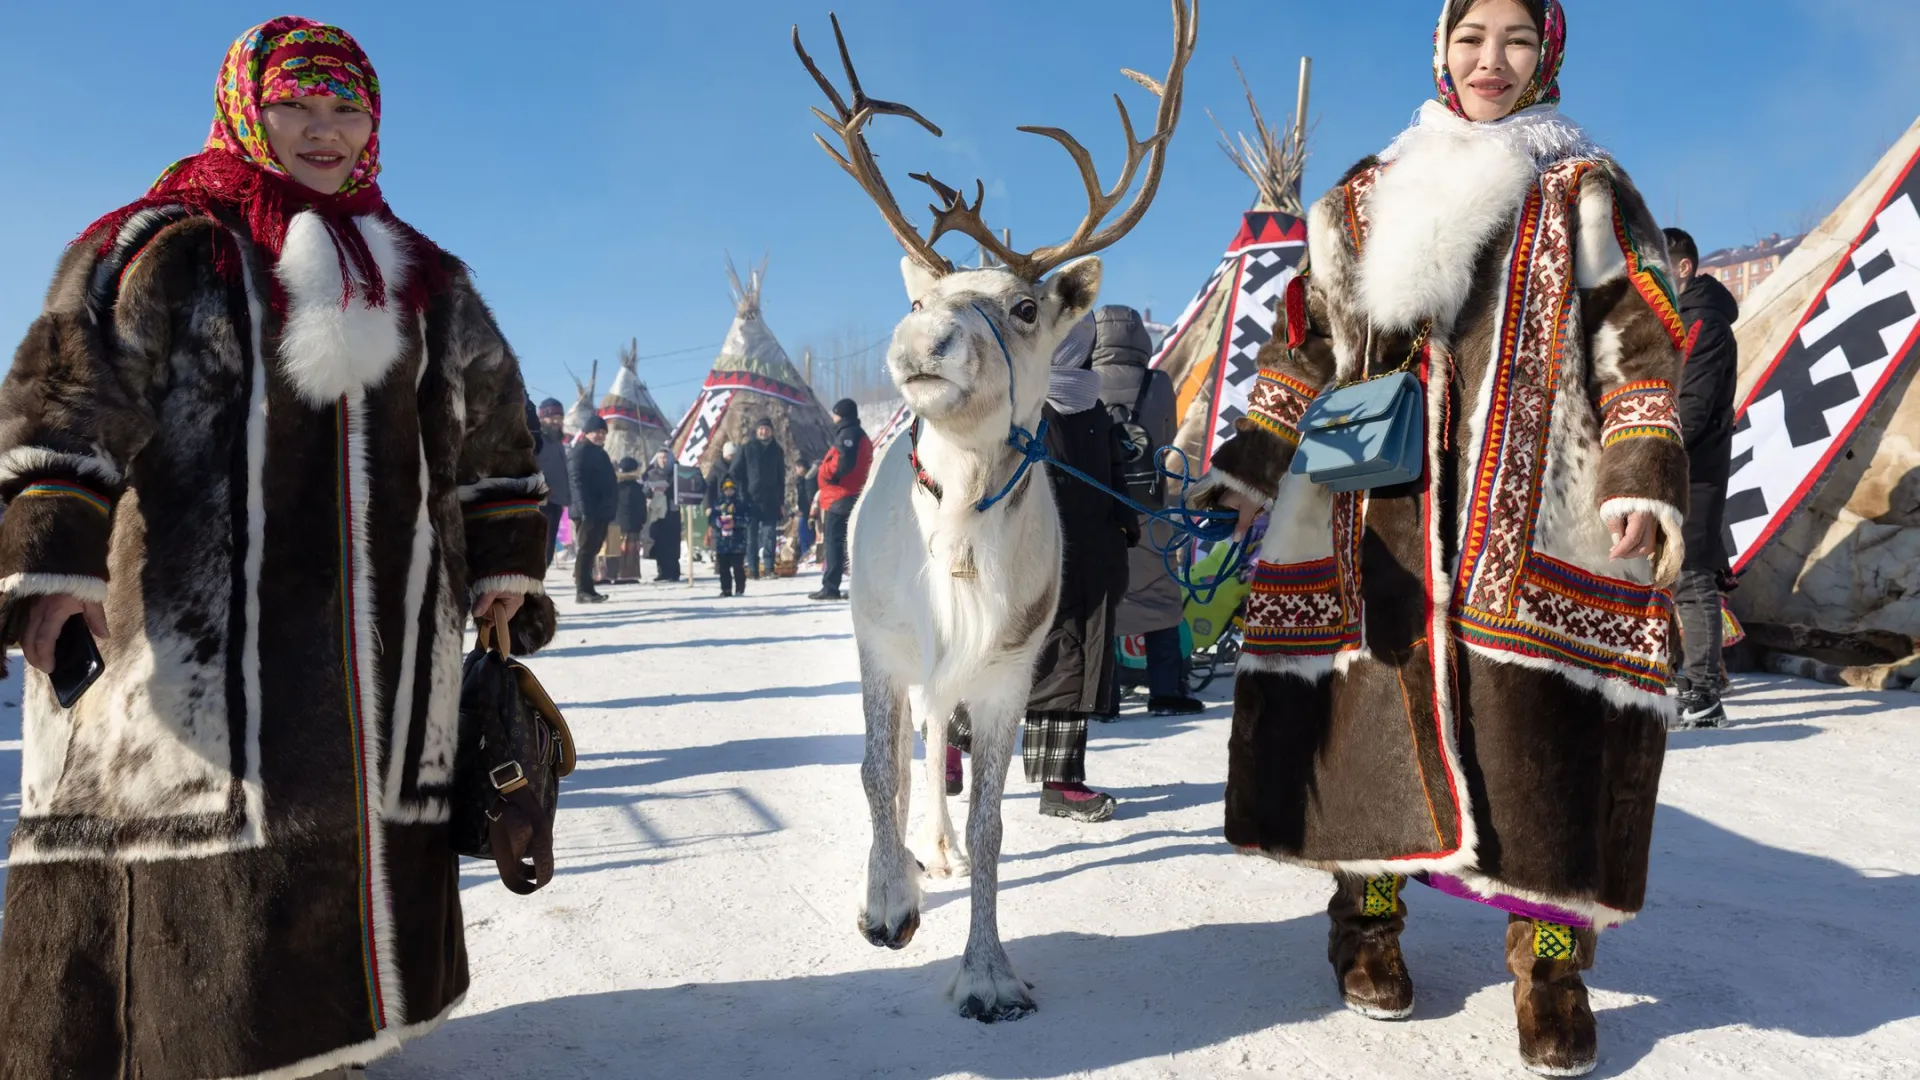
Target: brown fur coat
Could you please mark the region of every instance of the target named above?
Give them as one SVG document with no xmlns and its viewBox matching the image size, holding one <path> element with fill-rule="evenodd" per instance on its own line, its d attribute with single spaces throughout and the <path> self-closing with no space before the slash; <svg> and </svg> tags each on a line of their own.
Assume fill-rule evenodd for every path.
<svg viewBox="0 0 1920 1080">
<path fill-rule="evenodd" d="M 57 708 L 44 675 L 26 674 L 22 804 L 12 838 L 0 956 L 0 1078 L 136 1075 L 151 1078 L 290 1076 L 371 1060 L 438 1021 L 464 993 L 467 979 L 455 858 L 447 840 L 463 627 L 472 598 L 489 590 L 527 595 L 515 636 L 530 649 L 552 637 L 553 610 L 542 594 L 545 489 L 535 461 L 517 363 L 457 262 L 370 218 L 360 224 L 391 288 L 388 308 L 343 307 L 339 262 L 324 228 L 308 214 L 294 219 L 282 259 L 267 266 L 239 223 L 154 209 L 69 251 L 0 391 L 0 567 L 8 640 L 17 640 L 26 598 L 61 592 L 104 603 L 112 637 L 101 643 L 106 672 L 71 713 Z M 444 260 L 446 282 L 421 311 L 406 311 L 400 291 L 427 258 Z M 270 302 L 276 277 L 286 296 L 284 314 Z"/>
<path fill-rule="evenodd" d="M 1583 141 L 1535 157 L 1494 140 L 1413 139 L 1397 144 L 1394 162 L 1364 161 L 1311 211 L 1311 275 L 1294 301 L 1305 325 L 1283 325 L 1265 351 L 1252 414 L 1214 458 L 1214 485 L 1273 501 L 1272 523 L 1261 553 L 1237 689 L 1226 814 L 1229 840 L 1292 862 L 1358 874 L 1448 872 L 1480 894 L 1553 903 L 1606 927 L 1640 908 L 1664 739 L 1672 577 L 1679 564 L 1687 469 L 1673 414 L 1677 321 L 1664 280 L 1662 239 L 1625 174 Z M 1395 370 L 1411 355 L 1428 391 L 1427 471 L 1417 483 L 1340 496 L 1288 472 L 1304 410 L 1325 387 Z M 1654 559 L 1613 562 L 1606 518 L 1648 510 L 1662 527 Z M 1419 331 L 1431 324 L 1430 349 L 1415 350 Z"/>
</svg>

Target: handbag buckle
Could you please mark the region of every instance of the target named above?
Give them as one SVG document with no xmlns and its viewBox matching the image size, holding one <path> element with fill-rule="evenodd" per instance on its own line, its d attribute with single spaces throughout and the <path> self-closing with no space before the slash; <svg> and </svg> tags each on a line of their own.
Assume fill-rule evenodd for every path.
<svg viewBox="0 0 1920 1080">
<path fill-rule="evenodd" d="M 517 760 L 511 760 L 489 771 L 489 779 L 501 794 L 508 794 L 528 785 L 524 770 Z M 510 770 L 511 774 L 502 780 L 502 774 Z"/>
</svg>

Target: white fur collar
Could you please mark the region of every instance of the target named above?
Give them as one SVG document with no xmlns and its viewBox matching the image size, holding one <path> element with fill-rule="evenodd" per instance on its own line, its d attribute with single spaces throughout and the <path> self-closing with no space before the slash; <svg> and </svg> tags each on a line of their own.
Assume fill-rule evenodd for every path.
<svg viewBox="0 0 1920 1080">
<path fill-rule="evenodd" d="M 1578 126 L 1562 117 L 1553 105 L 1536 106 L 1499 122 L 1476 123 L 1461 119 L 1435 100 L 1421 108 L 1414 123 L 1380 155 L 1388 165 L 1369 197 L 1371 228 L 1359 269 L 1358 291 L 1363 311 L 1380 330 L 1412 330 L 1431 317 L 1445 330 L 1467 300 L 1478 255 L 1492 236 L 1512 219 L 1541 170 L 1567 158 L 1600 153 Z"/>
<path fill-rule="evenodd" d="M 288 312 L 279 347 L 282 369 L 300 398 L 315 407 L 327 406 L 350 392 L 379 386 L 401 353 L 403 344 L 401 293 L 410 269 L 405 252 L 391 227 L 373 216 L 354 219 L 384 277 L 389 301 L 385 309 L 368 306 L 358 295 L 342 307 L 341 259 L 324 223 L 310 210 L 294 216 L 275 272 L 288 298 Z"/>
</svg>

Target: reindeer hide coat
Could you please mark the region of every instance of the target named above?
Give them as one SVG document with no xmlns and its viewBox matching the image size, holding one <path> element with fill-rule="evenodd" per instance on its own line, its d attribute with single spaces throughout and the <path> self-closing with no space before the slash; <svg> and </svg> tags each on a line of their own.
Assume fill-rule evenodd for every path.
<svg viewBox="0 0 1920 1080">
<path fill-rule="evenodd" d="M 1293 863 L 1357 874 L 1424 874 L 1437 886 L 1514 910 L 1546 903 L 1574 922 L 1615 926 L 1641 907 L 1665 734 L 1671 614 L 1668 586 L 1679 564 L 1688 471 L 1674 416 L 1678 320 L 1664 275 L 1664 241 L 1624 172 L 1580 137 L 1554 151 L 1456 135 L 1413 141 L 1390 163 L 1363 161 L 1310 212 L 1311 275 L 1291 294 L 1238 434 L 1215 454 L 1215 484 L 1274 502 L 1249 608 L 1231 741 L 1225 829 L 1231 842 Z M 1288 472 L 1305 409 L 1324 388 L 1399 369 L 1409 359 L 1426 386 L 1428 467 L 1417 483 L 1338 495 Z M 1651 560 L 1613 561 L 1604 516 L 1647 510 L 1661 525 L 1661 548 Z"/>
<path fill-rule="evenodd" d="M 46 676 L 26 673 L 21 808 L 12 832 L 0 953 L 0 1077 L 292 1077 L 371 1060 L 441 1020 L 467 989 L 457 867 L 448 832 L 464 622 L 472 597 L 491 591 L 526 595 L 513 631 L 524 651 L 552 636 L 553 609 L 543 595 L 543 495 L 516 362 L 459 264 L 374 217 L 356 219 L 390 289 L 386 308 L 343 303 L 342 268 L 326 229 L 307 212 L 293 218 L 283 255 L 269 266 L 238 221 L 157 208 L 71 247 L 0 391 L 0 573 L 8 641 L 18 641 L 29 597 L 65 593 L 106 606 L 105 673 L 70 712 L 57 708 Z M 424 310 L 410 310 L 400 294 L 426 258 L 444 260 Z"/>
</svg>

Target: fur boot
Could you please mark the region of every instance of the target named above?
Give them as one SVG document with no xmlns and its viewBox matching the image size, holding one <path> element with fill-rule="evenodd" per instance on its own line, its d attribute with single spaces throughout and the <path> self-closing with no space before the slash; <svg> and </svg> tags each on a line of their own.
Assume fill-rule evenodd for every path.
<svg viewBox="0 0 1920 1080">
<path fill-rule="evenodd" d="M 1594 930 L 1541 923 L 1516 915 L 1510 917 L 1506 942 L 1507 965 L 1516 978 L 1515 991 L 1516 1018 L 1522 1059 L 1529 1071 L 1546 1076 L 1583 1076 L 1597 1065 L 1597 1035 L 1595 1021 L 1580 972 L 1593 966 L 1597 935 Z"/>
<path fill-rule="evenodd" d="M 1411 1015 L 1414 1004 L 1414 989 L 1398 942 L 1405 925 L 1406 905 L 1399 893 L 1405 879 L 1390 875 L 1374 878 L 1342 874 L 1335 876 L 1336 891 L 1327 908 L 1331 922 L 1328 952 L 1344 1004 L 1352 1011 L 1375 1020 L 1402 1020 Z"/>
</svg>

